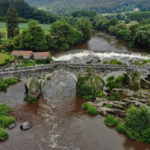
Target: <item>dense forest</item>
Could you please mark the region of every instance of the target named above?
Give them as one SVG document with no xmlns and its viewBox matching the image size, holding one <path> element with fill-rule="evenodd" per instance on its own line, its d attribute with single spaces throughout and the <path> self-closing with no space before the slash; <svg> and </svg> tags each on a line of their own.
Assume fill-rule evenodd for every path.
<svg viewBox="0 0 150 150">
<path fill-rule="evenodd" d="M 26 21 L 25 19 L 34 19 L 40 21 L 42 23 L 50 23 L 56 21 L 56 20 L 58 16 L 50 14 L 48 14 L 45 12 L 41 10 L 39 10 L 30 6 L 28 3 L 23 0 L 0 0 L 0 17 L 1 21 L 5 21 L 6 16 L 7 12 L 8 9 L 11 4 L 17 11 L 19 16 L 19 17 L 24 18 L 24 19 L 20 19 L 20 22 L 24 22 Z"/>
<path fill-rule="evenodd" d="M 150 10 L 150 1 L 148 0 L 91 0 L 93 1 L 89 0 L 52 0 L 26 0 L 27 2 L 33 6 L 37 7 L 41 9 L 48 10 L 46 11 L 62 14 L 67 14 L 72 11 L 77 10 L 85 9 L 90 10 L 96 11 L 98 13 L 118 12 L 129 11 L 135 9 L 133 8 L 138 8 L 143 11 L 145 11 Z"/>
</svg>

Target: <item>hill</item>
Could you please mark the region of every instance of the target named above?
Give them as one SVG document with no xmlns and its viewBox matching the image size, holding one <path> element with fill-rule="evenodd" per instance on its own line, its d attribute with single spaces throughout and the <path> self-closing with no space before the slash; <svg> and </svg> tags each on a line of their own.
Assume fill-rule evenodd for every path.
<svg viewBox="0 0 150 150">
<path fill-rule="evenodd" d="M 139 8 L 143 11 L 150 10 L 150 0 L 26 0 L 27 2 L 33 6 L 37 7 L 41 9 L 47 10 L 47 11 L 61 14 L 65 14 L 70 12 L 74 10 L 79 10 L 84 9 L 93 10 L 99 13 L 115 12 L 119 12 L 132 10 L 135 8 Z"/>
<path fill-rule="evenodd" d="M 48 23 L 52 22 L 56 20 L 56 16 L 51 14 L 47 14 L 45 11 L 39 10 L 36 8 L 30 6 L 26 1 L 22 0 L 0 0 L 0 19 L 4 18 L 4 22 L 5 20 L 5 16 L 6 18 L 7 11 L 10 5 L 11 5 L 15 7 L 18 13 L 19 17 L 27 19 L 34 19 L 38 20 L 42 23 Z"/>
</svg>

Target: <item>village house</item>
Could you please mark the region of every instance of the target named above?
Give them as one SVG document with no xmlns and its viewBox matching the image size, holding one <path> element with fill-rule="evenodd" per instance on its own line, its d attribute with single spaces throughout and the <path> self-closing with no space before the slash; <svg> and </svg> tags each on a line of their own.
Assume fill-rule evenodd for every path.
<svg viewBox="0 0 150 150">
<path fill-rule="evenodd" d="M 21 57 L 23 57 L 23 59 L 30 59 L 32 57 L 33 53 L 32 51 L 18 51 L 14 50 L 14 52 L 13 50 L 11 54 L 16 58 Z"/>
<path fill-rule="evenodd" d="M 48 52 L 35 52 L 34 51 L 33 56 L 35 60 L 40 59 L 45 59 L 49 57 L 50 55 L 50 53 Z"/>
</svg>

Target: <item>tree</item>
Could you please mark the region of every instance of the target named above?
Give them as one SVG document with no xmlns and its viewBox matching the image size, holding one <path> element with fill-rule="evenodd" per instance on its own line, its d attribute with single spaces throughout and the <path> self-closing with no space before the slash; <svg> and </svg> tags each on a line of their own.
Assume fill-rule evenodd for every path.
<svg viewBox="0 0 150 150">
<path fill-rule="evenodd" d="M 64 20 L 61 20 L 57 21 L 51 25 L 50 31 L 50 35 L 46 37 L 48 38 L 47 40 L 49 41 L 48 44 L 50 47 L 50 49 L 57 50 L 67 50 L 72 46 L 77 45 L 75 44 L 80 44 L 82 40 L 83 35 L 82 32 L 73 27 L 65 21 Z"/>
<path fill-rule="evenodd" d="M 89 19 L 85 18 L 82 18 L 77 21 L 77 25 L 76 25 L 78 30 L 80 30 L 83 34 L 83 41 L 85 41 L 91 38 L 92 32 L 92 25 Z"/>
<path fill-rule="evenodd" d="M 12 6 L 10 6 L 7 13 L 7 30 L 8 38 L 13 38 L 15 36 L 15 32 L 18 28 L 18 15 L 16 9 Z"/>
<path fill-rule="evenodd" d="M 40 25 L 37 21 L 33 21 L 33 20 L 28 23 L 28 28 L 22 31 L 20 38 L 20 45 L 22 49 L 30 49 L 34 51 L 44 51 L 48 50 L 47 42 L 46 40 L 46 36 L 44 31 Z"/>
</svg>

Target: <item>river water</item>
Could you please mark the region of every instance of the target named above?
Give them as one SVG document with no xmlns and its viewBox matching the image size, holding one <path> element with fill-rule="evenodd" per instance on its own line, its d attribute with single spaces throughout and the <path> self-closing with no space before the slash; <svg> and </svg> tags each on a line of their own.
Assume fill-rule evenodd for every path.
<svg viewBox="0 0 150 150">
<path fill-rule="evenodd" d="M 128 139 L 126 136 L 119 134 L 113 129 L 105 126 L 103 117 L 99 115 L 95 117 L 90 116 L 81 110 L 81 105 L 86 101 L 81 98 L 76 96 L 76 80 L 73 74 L 64 72 L 62 69 L 58 72 L 53 72 L 51 75 L 51 79 L 43 88 L 43 95 L 40 99 L 36 104 L 28 104 L 23 102 L 24 94 L 24 85 L 22 82 L 8 88 L 7 93 L 0 93 L 0 102 L 8 104 L 14 108 L 14 112 L 12 114 L 17 119 L 18 125 L 15 129 L 8 130 L 9 134 L 9 138 L 7 141 L 0 143 L 0 150 L 150 150 L 150 145 L 143 143 L 138 143 Z M 123 50 L 127 51 L 128 49 L 124 43 L 120 43 L 118 40 L 111 36 L 103 33 L 97 33 L 87 43 L 73 49 L 105 50 Z M 33 122 L 33 128 L 29 130 L 24 132 L 19 129 L 19 125 L 20 123 L 29 120 Z"/>
</svg>

